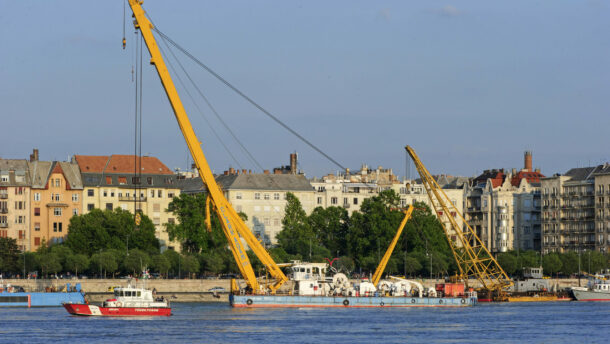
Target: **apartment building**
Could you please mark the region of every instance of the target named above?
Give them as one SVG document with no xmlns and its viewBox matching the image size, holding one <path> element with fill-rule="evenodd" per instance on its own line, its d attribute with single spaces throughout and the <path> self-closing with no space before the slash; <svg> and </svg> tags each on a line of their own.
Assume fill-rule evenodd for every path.
<svg viewBox="0 0 610 344">
<path fill-rule="evenodd" d="M 174 215 L 165 211 L 175 195 L 180 195 L 180 189 L 177 183 L 177 176 L 156 157 L 125 155 L 97 156 L 75 155 L 73 160 L 78 166 L 82 175 L 84 189 L 82 204 L 82 212 L 86 213 L 94 209 L 112 210 L 118 208 L 134 213 L 138 211 L 146 215 L 152 220 L 156 230 L 156 237 L 160 240 L 161 250 L 170 249 L 180 250 L 178 242 L 171 242 L 163 224 L 175 221 Z"/>
<path fill-rule="evenodd" d="M 35 250 L 44 243 L 53 243 L 62 242 L 68 233 L 68 227 L 71 217 L 79 214 L 82 208 L 82 197 L 83 185 L 79 170 L 77 165 L 69 162 L 45 161 L 39 161 L 36 150 L 29 164 L 29 173 L 31 177 L 30 208 L 30 249 Z"/>
<path fill-rule="evenodd" d="M 504 252 L 515 249 L 540 249 L 541 232 L 540 207 L 541 203 L 540 194 L 540 180 L 545 177 L 537 170 L 532 170 L 532 157 L 531 152 L 525 152 L 524 162 L 524 168 L 517 172 L 515 168 L 510 172 L 500 169 L 485 170 L 482 174 L 473 179 L 471 183 L 465 190 L 465 219 L 492 253 Z"/>
<path fill-rule="evenodd" d="M 30 249 L 29 235 L 30 217 L 30 184 L 31 184 L 27 160 L 5 159 L 0 159 L 0 237 L 14 238 L 22 251 Z"/>
<path fill-rule="evenodd" d="M 542 193 L 543 211 L 542 215 L 543 253 L 556 252 L 596 250 L 603 252 L 608 252 L 610 239 L 610 180 L 610 165 L 606 164 L 593 167 L 574 168 L 562 175 L 556 175 L 542 179 Z"/>
</svg>

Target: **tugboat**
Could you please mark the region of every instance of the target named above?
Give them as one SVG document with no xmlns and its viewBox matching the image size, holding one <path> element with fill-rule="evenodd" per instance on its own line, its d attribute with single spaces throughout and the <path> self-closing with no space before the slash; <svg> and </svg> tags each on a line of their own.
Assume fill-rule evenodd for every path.
<svg viewBox="0 0 610 344">
<path fill-rule="evenodd" d="M 64 308 L 72 315 L 85 316 L 171 316 L 171 310 L 169 301 L 162 297 L 156 297 L 152 291 L 148 289 L 133 287 L 129 285 L 126 287 L 118 287 L 114 288 L 114 297 L 103 302 L 101 306 L 91 305 L 87 302 L 83 303 L 63 303 Z"/>
<path fill-rule="evenodd" d="M 571 287 L 574 296 L 577 301 L 610 301 L 610 282 L 604 277 L 595 276 L 595 280 L 589 283 L 589 287 Z"/>
</svg>

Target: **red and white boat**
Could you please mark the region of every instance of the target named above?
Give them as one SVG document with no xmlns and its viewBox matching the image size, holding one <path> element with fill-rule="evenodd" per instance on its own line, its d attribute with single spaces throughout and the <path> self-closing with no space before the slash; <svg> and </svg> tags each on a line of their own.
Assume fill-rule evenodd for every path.
<svg viewBox="0 0 610 344">
<path fill-rule="evenodd" d="M 63 303 L 64 308 L 72 315 L 87 316 L 171 316 L 171 310 L 169 301 L 162 297 L 156 297 L 151 290 L 132 287 L 129 285 L 126 287 L 118 287 L 114 289 L 114 298 L 104 301 L 101 306 L 93 305 L 86 303 Z"/>
</svg>

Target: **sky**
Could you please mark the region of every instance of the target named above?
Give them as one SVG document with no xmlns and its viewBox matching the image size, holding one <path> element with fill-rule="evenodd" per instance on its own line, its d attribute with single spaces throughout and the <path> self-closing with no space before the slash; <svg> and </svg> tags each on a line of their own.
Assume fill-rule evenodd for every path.
<svg viewBox="0 0 610 344">
<path fill-rule="evenodd" d="M 392 168 L 399 177 L 407 173 L 405 145 L 412 146 L 431 173 L 472 176 L 492 168 L 522 168 L 524 150 L 533 151 L 533 165 L 547 175 L 610 161 L 610 92 L 610 3 L 603 1 L 290 1 L 261 1 L 146 0 L 143 6 L 157 28 L 345 167 L 355 170 L 363 164 Z M 128 5 L 126 27 L 127 49 L 122 49 L 124 3 L 120 0 L 93 1 L 71 0 L 0 0 L 0 158 L 27 158 L 34 148 L 39 148 L 41 160 L 66 160 L 73 155 L 134 154 L 135 83 L 131 80 L 137 43 Z M 307 146 L 182 55 L 176 54 L 186 70 L 226 123 L 265 170 L 289 163 L 289 153 L 299 153 L 299 166 L 309 178 L 337 172 L 340 168 Z M 191 159 L 153 65 L 143 64 L 142 152 L 160 158 L 170 169 L 187 167 Z M 229 167 L 261 170 L 248 160 L 238 144 L 222 126 L 192 86 L 185 88 L 175 81 L 212 170 L 218 174 Z M 235 160 L 222 146 L 227 145 Z"/>
</svg>

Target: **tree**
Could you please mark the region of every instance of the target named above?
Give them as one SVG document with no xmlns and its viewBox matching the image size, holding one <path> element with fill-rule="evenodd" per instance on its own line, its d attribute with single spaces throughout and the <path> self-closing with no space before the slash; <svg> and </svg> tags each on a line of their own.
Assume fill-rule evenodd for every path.
<svg viewBox="0 0 610 344">
<path fill-rule="evenodd" d="M 199 272 L 200 265 L 198 260 L 195 256 L 191 255 L 184 255 L 182 261 L 182 268 L 184 272 L 188 274 L 189 277 L 191 273 L 195 273 Z"/>
<path fill-rule="evenodd" d="M 562 263 L 561 273 L 562 271 L 565 275 L 569 276 L 578 272 L 578 258 L 579 260 L 578 254 L 572 251 L 559 255 Z"/>
<path fill-rule="evenodd" d="M 42 276 L 48 276 L 49 273 L 57 274 L 62 268 L 59 257 L 54 253 L 44 250 L 38 253 L 37 257 L 37 261 L 42 270 Z"/>
<path fill-rule="evenodd" d="M 283 248 L 288 254 L 295 255 L 299 255 L 308 259 L 313 258 L 314 252 L 319 253 L 326 253 L 322 247 L 311 226 L 299 200 L 294 194 L 287 192 L 286 197 L 285 215 L 282 221 L 283 229 L 278 233 L 276 237 L 279 246 Z M 317 257 L 318 260 L 323 258 Z"/>
<path fill-rule="evenodd" d="M 86 214 L 73 216 L 70 220 L 69 231 L 66 240 L 66 245 L 75 253 L 85 254 L 89 256 L 102 250 L 115 249 L 121 251 L 126 251 L 129 244 L 129 249 L 139 249 L 154 254 L 159 252 L 159 242 L 155 235 L 155 227 L 150 219 L 145 215 L 141 215 L 141 222 L 137 230 L 136 228 L 133 213 L 117 208 L 114 210 L 106 210 L 94 209 L 90 212 Z"/>
<path fill-rule="evenodd" d="M 59 262 L 65 269 L 70 269 L 66 267 L 66 263 L 69 257 L 73 255 L 73 253 L 71 249 L 65 245 L 61 244 L 54 244 L 49 246 L 49 251 L 55 254 L 58 258 Z"/>
<path fill-rule="evenodd" d="M 0 272 L 11 272 L 18 271 L 19 250 L 16 239 L 12 238 L 0 237 Z"/>
<path fill-rule="evenodd" d="M 343 272 L 347 275 L 349 276 L 351 273 L 355 268 L 355 264 L 354 260 L 350 257 L 346 256 L 341 256 L 343 257 L 340 257 L 334 262 L 333 267 L 337 269 L 338 271 Z"/>
<path fill-rule="evenodd" d="M 347 210 L 341 207 L 327 207 L 329 208 L 316 207 L 306 220 L 311 228 L 318 243 L 328 249 L 331 255 L 337 257 L 341 254 L 347 254 L 346 236 L 348 232 L 349 224 L 349 216 Z"/>
<path fill-rule="evenodd" d="M 69 270 L 75 271 L 75 274 L 77 278 L 78 276 L 78 270 L 82 271 L 88 268 L 90 263 L 89 259 L 86 255 L 82 254 L 74 254 L 67 256 L 64 267 Z"/>
<path fill-rule="evenodd" d="M 508 275 L 513 275 L 518 269 L 518 259 L 511 253 L 505 252 L 507 253 L 500 253 L 497 258 L 497 262 Z"/>
<path fill-rule="evenodd" d="M 131 271 L 135 277 L 144 269 L 150 265 L 150 259 L 149 255 L 145 252 L 138 249 L 133 249 L 135 250 L 130 250 L 128 254 L 123 262 L 123 268 L 127 271 Z"/>
<path fill-rule="evenodd" d="M 549 274 L 550 275 L 554 274 L 560 271 L 562 267 L 562 263 L 557 253 L 552 253 L 545 255 L 543 258 L 543 266 L 544 272 Z"/>
<path fill-rule="evenodd" d="M 106 251 L 99 253 L 93 254 L 91 258 L 92 267 L 98 271 L 103 272 L 105 278 L 106 272 L 114 273 L 118 268 L 118 264 L 114 253 Z M 101 274 L 100 277 L 101 279 Z"/>
<path fill-rule="evenodd" d="M 412 275 L 418 272 L 422 269 L 422 266 L 420 262 L 416 258 L 409 256 L 404 260 L 403 264 L 403 268 L 407 275 Z"/>
<path fill-rule="evenodd" d="M 183 251 L 190 253 L 198 253 L 202 251 L 206 252 L 219 247 L 227 245 L 227 240 L 219 222 L 217 216 L 211 216 L 211 231 L 208 231 L 205 225 L 206 215 L 206 194 L 180 194 L 180 197 L 175 197 L 169 205 L 167 211 L 173 213 L 176 217 L 178 221 L 174 223 L 168 223 L 164 224 L 169 236 L 170 240 L 177 240 L 181 242 Z"/>
<path fill-rule="evenodd" d="M 165 274 L 167 276 L 168 272 L 171 267 L 171 263 L 167 257 L 167 256 L 160 254 L 152 257 L 152 266 L 155 270 L 157 272 L 161 274 Z"/>
<path fill-rule="evenodd" d="M 173 250 L 167 250 L 162 253 L 162 254 L 168 261 L 170 264 L 169 272 L 170 270 L 173 275 L 178 275 L 178 274 L 180 266 L 179 260 L 180 262 L 180 254 L 177 252 Z"/>
</svg>

